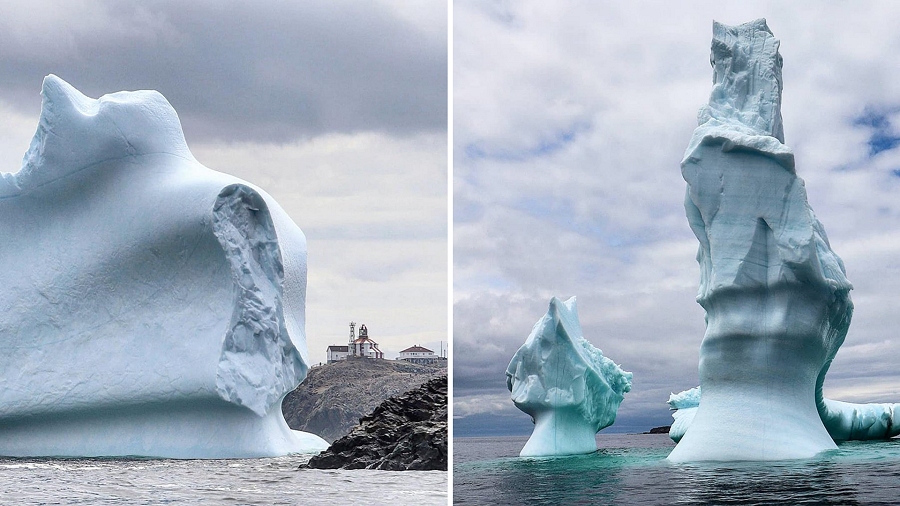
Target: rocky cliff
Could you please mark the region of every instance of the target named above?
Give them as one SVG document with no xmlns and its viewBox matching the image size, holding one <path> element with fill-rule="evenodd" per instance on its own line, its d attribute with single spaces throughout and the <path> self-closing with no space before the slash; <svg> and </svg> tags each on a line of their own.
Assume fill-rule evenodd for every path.
<svg viewBox="0 0 900 506">
<path fill-rule="evenodd" d="M 429 380 L 418 388 L 387 400 L 380 405 L 369 415 L 363 417 L 351 433 L 334 442 L 325 452 L 313 457 L 305 467 L 320 469 L 440 470 L 447 470 L 448 405 L 447 390 L 447 375 Z"/>
<path fill-rule="evenodd" d="M 293 429 L 314 433 L 330 442 L 347 434 L 367 414 L 386 399 L 417 387 L 432 377 L 441 374 L 446 374 L 446 369 L 409 363 L 401 361 L 373 359 L 357 359 L 343 361 L 311 368 L 305 381 L 286 397 L 282 404 L 282 411 L 289 426 Z"/>
</svg>

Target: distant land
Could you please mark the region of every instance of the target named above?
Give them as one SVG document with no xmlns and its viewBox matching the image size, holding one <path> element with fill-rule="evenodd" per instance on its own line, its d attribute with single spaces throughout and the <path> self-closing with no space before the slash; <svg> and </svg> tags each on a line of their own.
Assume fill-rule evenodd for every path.
<svg viewBox="0 0 900 506">
<path fill-rule="evenodd" d="M 485 413 L 472 415 L 453 419 L 453 437 L 487 437 L 510 436 L 529 436 L 534 428 L 530 418 L 525 412 L 518 415 L 497 415 Z M 614 434 L 629 433 L 638 434 L 650 431 L 652 428 L 671 424 L 671 417 L 661 419 L 657 418 L 619 416 L 613 425 L 602 430 L 600 434 Z"/>
</svg>

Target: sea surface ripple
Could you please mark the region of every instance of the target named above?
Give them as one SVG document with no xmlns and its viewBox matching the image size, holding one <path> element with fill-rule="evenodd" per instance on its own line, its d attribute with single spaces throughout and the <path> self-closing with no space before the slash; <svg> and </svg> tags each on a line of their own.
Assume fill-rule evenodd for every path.
<svg viewBox="0 0 900 506">
<path fill-rule="evenodd" d="M 216 460 L 125 459 L 102 458 L 70 459 L 0 458 L 0 505 L 42 504 L 93 505 L 233 504 L 250 505 L 388 504 L 446 505 L 448 495 L 448 472 L 439 471 L 315 470 L 297 468 L 310 457 L 297 455 L 277 458 Z"/>
<path fill-rule="evenodd" d="M 763 463 L 755 462 L 688 464 L 674 464 L 664 460 L 674 445 L 666 435 L 613 434 L 597 436 L 599 450 L 593 454 L 563 458 L 520 458 L 516 456 L 528 437 L 454 438 L 453 504 L 588 504 L 633 505 L 900 505 L 900 440 L 869 442 L 846 442 L 814 459 Z"/>
</svg>

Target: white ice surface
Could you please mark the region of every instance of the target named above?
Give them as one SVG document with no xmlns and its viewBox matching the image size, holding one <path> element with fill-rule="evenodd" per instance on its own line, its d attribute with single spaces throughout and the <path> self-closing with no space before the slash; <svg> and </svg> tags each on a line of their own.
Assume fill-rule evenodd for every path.
<svg viewBox="0 0 900 506">
<path fill-rule="evenodd" d="M 701 345 L 699 370 L 702 400 L 683 437 L 668 458 L 673 461 L 775 460 L 810 457 L 835 446 L 819 416 L 816 400 L 829 365 L 846 335 L 853 309 L 842 261 L 831 249 L 825 232 L 808 203 L 803 181 L 794 173 L 793 155 L 783 143 L 780 109 L 781 93 L 781 59 L 777 41 L 762 19 L 733 28 L 715 22 L 711 62 L 714 68 L 714 84 L 709 104 L 703 110 L 681 167 L 687 186 L 685 206 L 689 223 L 699 241 L 700 287 L 697 301 L 706 309 L 707 329 Z"/>
<path fill-rule="evenodd" d="M 324 450 L 328 444 L 316 436 L 289 430 L 281 414 L 280 400 L 305 378 L 308 366 L 305 335 L 306 243 L 302 232 L 268 194 L 251 184 L 200 165 L 187 148 L 176 113 L 162 95 L 153 91 L 121 92 L 91 100 L 52 74 L 44 80 L 41 120 L 20 172 L 0 178 L 0 335 L 0 455 L 33 456 L 137 455 L 188 458 L 249 457 Z"/>
<path fill-rule="evenodd" d="M 528 338 L 512 359 L 507 369 L 507 383 L 513 401 L 518 408 L 532 416 L 536 427 L 520 455 L 526 457 L 581 454 L 597 451 L 595 433 L 614 422 L 618 407 L 631 387 L 632 373 L 624 371 L 584 338 L 578 318 L 575 296 L 563 303 L 555 296 L 550 303 L 548 313 L 537 322 Z"/>
<path fill-rule="evenodd" d="M 859 404 L 823 399 L 818 403 L 820 418 L 834 441 L 887 439 L 900 434 L 900 429 L 894 419 L 895 413 L 900 412 L 900 405 L 891 403 L 879 403 Z M 699 386 L 680 393 L 671 395 L 668 404 L 672 410 L 673 422 L 669 432 L 670 439 L 678 443 L 693 420 L 700 402 L 701 392 Z"/>
<path fill-rule="evenodd" d="M 824 378 L 848 331 L 853 307 L 842 261 L 831 249 L 823 227 L 809 206 L 802 179 L 796 177 L 793 154 L 784 143 L 780 109 L 782 83 L 779 44 L 762 19 L 734 27 L 715 23 L 711 59 L 714 85 L 708 105 L 700 109 L 699 122 L 682 161 L 682 174 L 688 184 L 685 205 L 688 220 L 700 243 L 698 255 L 701 271 L 698 301 L 707 311 L 707 331 L 701 346 L 700 387 L 671 396 L 669 403 L 674 410 L 670 437 L 679 443 L 669 458 L 674 461 L 711 460 L 772 460 L 807 457 L 834 447 L 833 441 L 881 439 L 900 434 L 900 424 L 893 423 L 898 404 L 853 404 L 823 398 Z"/>
</svg>

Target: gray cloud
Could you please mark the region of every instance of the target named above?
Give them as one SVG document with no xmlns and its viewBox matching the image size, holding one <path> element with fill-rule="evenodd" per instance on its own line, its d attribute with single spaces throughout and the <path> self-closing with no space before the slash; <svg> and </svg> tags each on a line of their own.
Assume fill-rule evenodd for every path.
<svg viewBox="0 0 900 506">
<path fill-rule="evenodd" d="M 698 348 L 704 331 L 703 311 L 694 301 L 699 274 L 695 259 L 696 241 L 687 224 L 682 204 L 685 187 L 678 166 L 696 122 L 696 110 L 707 101 L 712 76 L 708 61 L 712 19 L 735 25 L 763 16 L 782 43 L 785 88 L 783 110 L 787 144 L 795 149 L 798 174 L 806 180 L 810 202 L 827 229 L 833 247 L 846 263 L 856 305 L 853 325 L 826 381 L 826 393 L 850 401 L 900 401 L 900 374 L 897 370 L 895 297 L 900 287 L 900 215 L 900 141 L 896 140 L 900 94 L 899 37 L 892 24 L 900 8 L 882 3 L 842 4 L 763 2 L 728 3 L 586 2 L 565 3 L 456 1 L 454 19 L 454 396 L 461 413 L 474 417 L 493 412 L 511 414 L 502 370 L 553 296 L 577 295 L 585 337 L 624 368 L 635 373 L 634 388 L 618 411 L 624 421 L 669 419 L 665 403 L 669 393 L 697 385 Z"/>
<path fill-rule="evenodd" d="M 313 362 L 324 361 L 326 346 L 345 342 L 349 320 L 367 324 L 371 335 L 388 357 L 416 343 L 437 351 L 440 343 L 447 340 L 447 205 L 446 136 L 439 134 L 398 137 L 369 133 L 348 135 L 338 134 L 320 136 L 305 142 L 277 145 L 252 143 L 223 145 L 217 144 L 192 146 L 196 158 L 210 167 L 241 177 L 266 189 L 305 232 L 309 250 L 309 277 L 307 295 L 307 342 Z"/>
<path fill-rule="evenodd" d="M 253 2 L 84 0 L 71 2 L 5 2 L 0 9 L 0 172 L 16 172 L 38 122 L 41 78 L 55 72 L 92 97 L 125 89 L 158 89 L 178 110 L 192 154 L 204 165 L 254 183 L 270 193 L 306 234 L 309 249 L 306 336 L 312 362 L 324 361 L 326 345 L 345 343 L 350 319 L 365 324 L 388 357 L 416 343 L 437 351 L 447 340 L 447 4 L 428 0 L 392 1 Z"/>
<path fill-rule="evenodd" d="M 188 140 L 254 140 L 283 141 L 322 134 L 373 131 L 404 135 L 421 131 L 437 132 L 446 129 L 447 60 L 446 19 L 439 6 L 420 1 L 405 8 L 427 11 L 418 18 L 387 3 L 339 1 L 331 2 L 182 2 L 165 0 L 137 3 L 120 0 L 107 0 L 91 3 L 31 3 L 6 7 L 0 19 L 0 94 L 12 105 L 29 111 L 39 109 L 38 89 L 42 76 L 54 72 L 91 96 L 124 89 L 157 89 L 165 95 L 180 114 Z"/>
</svg>

